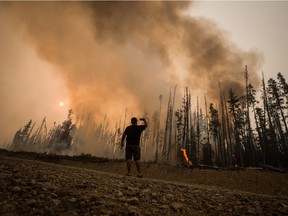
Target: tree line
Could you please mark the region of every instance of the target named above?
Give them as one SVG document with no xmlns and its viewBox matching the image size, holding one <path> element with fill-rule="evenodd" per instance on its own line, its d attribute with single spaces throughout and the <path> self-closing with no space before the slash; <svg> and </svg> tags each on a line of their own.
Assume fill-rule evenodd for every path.
<svg viewBox="0 0 288 216">
<path fill-rule="evenodd" d="M 219 83 L 219 104 L 210 103 L 208 107 L 205 98 L 205 109 L 199 108 L 197 97 L 196 108 L 192 113 L 190 105 L 190 94 L 187 87 L 183 100 L 183 104 L 182 108 L 176 111 L 177 142 L 183 146 L 187 151 L 188 156 L 194 164 L 216 165 L 222 167 L 241 167 L 258 166 L 264 164 L 279 167 L 288 167 L 288 135 L 287 124 L 288 84 L 281 73 L 277 73 L 277 80 L 270 78 L 266 83 L 263 75 L 259 100 L 256 99 L 256 91 L 251 83 L 248 82 L 249 73 L 246 66 L 245 69 L 246 90 L 243 95 L 237 95 L 231 88 L 228 92 L 227 97 L 223 92 Z"/>
<path fill-rule="evenodd" d="M 219 82 L 219 99 L 217 103 L 208 103 L 204 96 L 204 104 L 200 107 L 199 96 L 193 103 L 189 87 L 185 88 L 180 107 L 175 107 L 176 86 L 169 94 L 167 107 L 163 105 L 163 96 L 159 95 L 159 108 L 153 113 L 144 112 L 143 116 L 148 120 L 149 126 L 142 135 L 141 142 L 143 159 L 149 161 L 155 161 L 171 163 L 185 163 L 196 166 L 201 164 L 220 167 L 241 167 L 258 166 L 262 164 L 288 168 L 288 134 L 287 123 L 288 85 L 283 75 L 279 72 L 276 79 L 271 78 L 266 81 L 262 75 L 261 88 L 258 97 L 256 91 L 249 79 L 248 70 L 245 66 L 243 82 L 245 81 L 245 92 L 238 96 L 233 89 L 224 93 Z M 40 126 L 35 130 L 35 124 L 31 120 L 22 128 L 16 132 L 10 146 L 11 151 L 29 151 L 65 154 L 72 154 L 91 153 L 97 156 L 112 158 L 123 158 L 124 154 L 119 147 L 120 139 L 128 121 L 127 111 L 112 127 L 106 115 L 103 120 L 96 121 L 92 113 L 84 113 L 76 115 L 70 109 L 66 118 L 61 125 L 54 124 L 48 131 L 45 117 Z M 166 113 L 162 111 L 165 107 Z"/>
</svg>

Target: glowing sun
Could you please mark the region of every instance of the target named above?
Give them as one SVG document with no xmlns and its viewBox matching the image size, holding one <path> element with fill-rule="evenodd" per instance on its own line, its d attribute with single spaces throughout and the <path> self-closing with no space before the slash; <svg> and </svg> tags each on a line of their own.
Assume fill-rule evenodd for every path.
<svg viewBox="0 0 288 216">
<path fill-rule="evenodd" d="M 59 104 L 59 106 L 62 106 L 60 107 L 64 106 L 64 102 L 61 101 Z"/>
</svg>

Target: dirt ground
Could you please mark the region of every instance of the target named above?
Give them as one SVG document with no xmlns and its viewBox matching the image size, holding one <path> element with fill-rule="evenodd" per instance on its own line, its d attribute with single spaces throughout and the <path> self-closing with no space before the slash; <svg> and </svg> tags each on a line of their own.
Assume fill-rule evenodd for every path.
<svg viewBox="0 0 288 216">
<path fill-rule="evenodd" d="M 238 170 L 216 170 L 210 169 L 190 168 L 183 166 L 174 166 L 162 163 L 147 162 L 142 163 L 142 167 L 144 178 L 155 179 L 160 179 L 165 181 L 169 181 L 182 183 L 214 186 L 228 189 L 248 192 L 278 196 L 288 196 L 288 173 L 281 173 L 272 171 L 248 169 Z M 114 160 L 102 159 L 91 157 L 72 157 L 41 154 L 18 152 L 11 152 L 1 149 L 0 150 L 0 156 L 18 157 L 33 160 L 37 160 L 64 165 L 83 168 L 124 175 L 126 170 L 126 164 L 124 160 Z M 132 172 L 136 176 L 136 168 L 133 163 Z"/>
<path fill-rule="evenodd" d="M 288 173 L 280 173 L 262 170 L 253 170 L 247 169 L 235 171 L 224 171 L 194 168 L 183 167 L 157 163 L 143 163 L 142 167 L 145 178 L 159 179 L 169 181 L 193 184 L 197 184 L 221 187 L 227 189 L 244 191 L 256 193 L 280 196 L 288 196 Z M 111 161 L 97 164 L 91 163 L 76 163 L 69 161 L 63 161 L 64 164 L 68 165 L 84 167 L 88 169 L 94 169 L 117 174 L 124 174 L 126 170 L 126 166 L 125 162 L 119 162 Z M 133 169 L 136 173 L 136 168 L 134 164 Z"/>
</svg>

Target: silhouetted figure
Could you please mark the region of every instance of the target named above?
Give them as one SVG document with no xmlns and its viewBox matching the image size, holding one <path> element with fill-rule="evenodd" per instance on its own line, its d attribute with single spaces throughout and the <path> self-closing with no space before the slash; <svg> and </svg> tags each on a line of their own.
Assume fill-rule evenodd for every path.
<svg viewBox="0 0 288 216">
<path fill-rule="evenodd" d="M 141 133 L 145 130 L 148 125 L 147 126 L 147 121 L 143 118 L 139 119 L 144 122 L 144 125 L 137 125 L 137 118 L 133 117 L 132 119 L 131 117 L 131 125 L 127 127 L 126 128 L 123 134 L 121 141 L 121 148 L 123 148 L 125 139 L 126 137 L 126 151 L 125 155 L 127 167 L 127 171 L 126 176 L 130 176 L 131 169 L 132 163 L 132 158 L 134 159 L 137 169 L 138 173 L 137 177 L 142 177 L 141 171 L 141 167 L 140 163 L 141 155 L 140 141 Z"/>
</svg>

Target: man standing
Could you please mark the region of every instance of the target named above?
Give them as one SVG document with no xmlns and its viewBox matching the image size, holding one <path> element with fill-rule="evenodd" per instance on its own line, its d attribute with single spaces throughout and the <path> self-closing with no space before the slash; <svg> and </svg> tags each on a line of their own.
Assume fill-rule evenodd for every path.
<svg viewBox="0 0 288 216">
<path fill-rule="evenodd" d="M 123 134 L 121 141 L 121 150 L 124 146 L 124 142 L 126 137 L 126 153 L 125 155 L 127 167 L 127 172 L 126 176 L 130 176 L 131 169 L 132 163 L 132 158 L 133 156 L 137 169 L 138 173 L 137 177 L 142 177 L 141 171 L 141 167 L 140 163 L 141 155 L 140 141 L 141 133 L 145 130 L 148 125 L 146 119 L 143 118 L 139 119 L 145 123 L 142 125 L 137 125 L 137 118 L 133 117 L 132 119 L 131 117 L 131 125 L 127 127 L 126 128 Z"/>
</svg>

